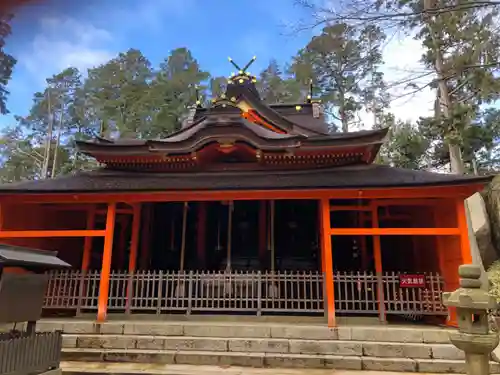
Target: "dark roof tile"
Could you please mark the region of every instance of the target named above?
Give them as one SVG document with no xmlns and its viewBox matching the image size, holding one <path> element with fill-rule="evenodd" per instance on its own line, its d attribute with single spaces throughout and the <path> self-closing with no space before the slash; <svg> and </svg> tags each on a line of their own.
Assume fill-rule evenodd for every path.
<svg viewBox="0 0 500 375">
<path fill-rule="evenodd" d="M 6 266 L 34 266 L 47 269 L 56 268 L 64 268 L 71 267 L 70 265 L 57 257 L 57 252 L 34 249 L 4 244 L 0 244 L 0 264 Z"/>
<path fill-rule="evenodd" d="M 369 188 L 453 185 L 476 183 L 488 183 L 492 177 L 483 177 L 444 174 L 395 168 L 381 165 L 357 165 L 359 166 L 324 168 L 290 171 L 275 171 L 271 173 L 264 171 L 245 172 L 241 171 L 228 171 L 189 173 L 146 173 L 115 171 L 105 169 L 52 179 L 6 184 L 0 185 L 0 192 L 38 193 L 51 192 L 146 191 L 175 190 L 241 190 L 274 189 Z"/>
</svg>

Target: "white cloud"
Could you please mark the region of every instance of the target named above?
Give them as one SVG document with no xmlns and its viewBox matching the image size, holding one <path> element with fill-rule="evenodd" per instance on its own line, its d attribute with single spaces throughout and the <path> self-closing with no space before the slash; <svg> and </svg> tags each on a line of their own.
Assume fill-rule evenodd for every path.
<svg viewBox="0 0 500 375">
<path fill-rule="evenodd" d="M 21 64 L 38 80 L 42 80 L 69 67 L 77 67 L 83 74 L 88 69 L 105 62 L 113 57 L 113 53 L 104 46 L 114 39 L 108 31 L 96 27 L 89 23 L 81 22 L 71 18 L 41 18 L 40 23 L 40 31 L 34 38 L 27 49 L 21 52 L 19 58 Z"/>
<path fill-rule="evenodd" d="M 421 41 L 416 40 L 412 37 L 408 37 L 397 40 L 395 40 L 388 44 L 384 51 L 384 57 L 385 65 L 383 69 L 386 79 L 390 82 L 401 82 L 413 77 L 426 76 L 410 81 L 420 87 L 426 85 L 433 79 L 433 75 L 427 75 L 428 71 L 424 67 L 420 61 L 424 51 L 421 45 Z M 421 116 L 425 116 L 431 114 L 434 105 L 435 93 L 431 89 L 427 87 L 415 93 L 415 88 L 408 87 L 407 83 L 402 83 L 391 88 L 391 94 L 395 97 L 401 97 L 391 102 L 391 109 L 397 117 L 403 120 L 408 120 L 415 121 Z"/>
<path fill-rule="evenodd" d="M 433 79 L 433 75 L 426 75 L 428 70 L 425 69 L 420 60 L 424 52 L 420 41 L 416 40 L 410 36 L 394 38 L 385 46 L 383 52 L 383 57 L 385 64 L 381 69 L 384 73 L 385 80 L 391 85 L 389 91 L 393 99 L 391 103 L 390 110 L 395 115 L 397 119 L 406 120 L 414 122 L 422 116 L 432 115 L 435 97 L 435 93 L 428 87 L 418 91 L 413 87 L 409 87 L 408 83 L 416 84 L 419 87 L 425 86 Z M 371 114 L 363 113 L 360 116 L 365 128 L 371 128 L 373 124 L 373 118 Z M 426 76 L 416 79 L 410 79 L 422 75 Z"/>
</svg>

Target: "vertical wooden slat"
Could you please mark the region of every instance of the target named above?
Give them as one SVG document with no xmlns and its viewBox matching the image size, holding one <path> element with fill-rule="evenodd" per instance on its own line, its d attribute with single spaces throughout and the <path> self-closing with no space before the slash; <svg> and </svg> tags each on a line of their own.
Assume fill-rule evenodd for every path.
<svg viewBox="0 0 500 375">
<path fill-rule="evenodd" d="M 84 246 L 82 260 L 81 271 L 87 272 L 89 268 L 90 264 L 91 254 L 92 249 L 93 237 L 84 237 Z M 94 229 L 95 226 L 96 208 L 95 206 L 92 206 L 90 210 L 87 211 L 87 217 L 86 228 L 87 230 Z"/>
</svg>

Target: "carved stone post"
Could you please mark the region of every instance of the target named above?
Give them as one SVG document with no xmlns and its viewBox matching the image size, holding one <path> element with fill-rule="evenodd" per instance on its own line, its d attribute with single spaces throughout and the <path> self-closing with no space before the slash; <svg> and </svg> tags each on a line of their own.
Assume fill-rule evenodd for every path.
<svg viewBox="0 0 500 375">
<path fill-rule="evenodd" d="M 450 340 L 456 347 L 465 352 L 467 371 L 467 375 L 486 375 L 490 374 L 489 360 L 491 352 L 495 349 L 499 342 L 499 336 L 495 333 L 491 333 L 489 329 L 488 314 L 488 310 L 495 308 L 498 304 L 488 293 L 481 289 L 482 284 L 480 279 L 481 275 L 481 269 L 475 265 L 461 265 L 459 268 L 460 284 L 460 288 L 453 292 L 443 293 L 443 302 L 445 306 L 456 308 L 458 324 L 458 332 L 454 332 L 450 334 Z"/>
</svg>

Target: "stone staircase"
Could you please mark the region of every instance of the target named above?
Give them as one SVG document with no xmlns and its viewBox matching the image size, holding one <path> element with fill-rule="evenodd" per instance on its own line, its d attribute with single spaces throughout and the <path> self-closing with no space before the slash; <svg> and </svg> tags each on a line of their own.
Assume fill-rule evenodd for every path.
<svg viewBox="0 0 500 375">
<path fill-rule="evenodd" d="M 128 363 L 193 365 L 238 366 L 287 368 L 392 371 L 434 373 L 465 373 L 464 355 L 449 343 L 447 329 L 420 327 L 372 326 L 342 326 L 332 329 L 319 325 L 242 322 L 172 321 L 167 322 L 149 321 L 119 322 L 114 320 L 103 324 L 96 324 L 90 321 L 66 320 L 49 320 L 38 323 L 38 331 L 63 330 L 63 361 L 81 362 Z M 500 373 L 500 365 L 492 362 L 491 373 Z"/>
</svg>

